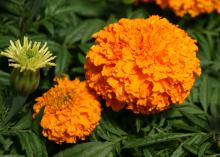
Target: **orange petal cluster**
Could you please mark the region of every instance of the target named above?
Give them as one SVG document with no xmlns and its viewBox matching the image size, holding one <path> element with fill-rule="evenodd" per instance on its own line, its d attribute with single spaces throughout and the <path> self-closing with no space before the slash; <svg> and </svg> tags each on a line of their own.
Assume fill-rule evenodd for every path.
<svg viewBox="0 0 220 157">
<path fill-rule="evenodd" d="M 150 17 L 147 19 L 122 19 L 117 23 L 111 24 L 92 36 L 96 39 L 96 44 L 92 46 L 87 55 L 87 63 L 85 64 L 86 76 L 88 86 L 105 99 L 107 106 L 111 106 L 114 111 L 118 111 L 123 108 L 131 109 L 135 113 L 149 114 L 161 111 L 168 108 L 172 103 L 183 103 L 194 83 L 194 79 L 195 75 L 199 76 L 201 72 L 199 59 L 196 57 L 197 47 L 194 40 L 189 37 L 183 30 L 172 24 L 166 19 L 155 15 Z"/>
<path fill-rule="evenodd" d="M 81 82 L 77 79 L 72 81 L 66 78 L 61 79 L 57 79 L 58 84 L 56 85 L 41 96 L 36 99 L 36 103 L 33 108 L 34 112 L 33 116 L 36 117 L 42 107 L 45 107 L 42 119 L 40 123 L 43 129 L 43 135 L 50 140 L 54 141 L 59 144 L 64 142 L 69 143 L 75 143 L 79 139 L 84 140 L 87 135 L 88 137 L 97 125 L 100 119 L 101 109 L 100 104 L 97 100 L 95 96 L 89 90 L 86 86 L 86 82 Z"/>
<path fill-rule="evenodd" d="M 157 4 L 163 8 L 169 8 L 175 12 L 178 16 L 183 16 L 187 13 L 191 15 L 193 17 L 200 15 L 198 14 L 206 13 L 210 13 L 216 10 L 217 11 L 220 13 L 220 1 L 218 0 L 139 0 L 137 1 L 149 2 L 153 2 L 153 1 Z"/>
</svg>

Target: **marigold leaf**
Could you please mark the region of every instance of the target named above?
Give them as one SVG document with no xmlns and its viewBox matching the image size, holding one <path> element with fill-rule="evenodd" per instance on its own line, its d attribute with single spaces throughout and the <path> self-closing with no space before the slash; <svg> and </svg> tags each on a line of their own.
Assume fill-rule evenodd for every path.
<svg viewBox="0 0 220 157">
<path fill-rule="evenodd" d="M 9 86 L 10 84 L 10 80 L 9 82 L 10 78 L 10 74 L 7 73 L 1 70 L 0 71 L 0 84 L 5 86 Z"/>
<path fill-rule="evenodd" d="M 71 1 L 70 4 L 71 10 L 81 15 L 86 16 L 97 16 L 105 14 L 106 10 L 104 9 L 106 9 L 106 5 L 105 1 L 93 0 L 82 1 L 78 1 L 74 0 L 75 1 Z"/>
<path fill-rule="evenodd" d="M 211 114 L 215 116 L 218 116 L 219 112 L 219 100 L 220 96 L 219 95 L 220 89 L 218 88 L 214 88 L 211 96 L 210 109 Z"/>
<path fill-rule="evenodd" d="M 174 127 L 175 129 L 188 131 L 191 132 L 200 132 L 201 130 L 197 128 L 196 128 L 193 126 L 188 125 L 188 124 L 181 120 L 180 122 L 173 121 L 169 121 L 170 126 Z"/>
<path fill-rule="evenodd" d="M 51 35 L 54 35 L 54 26 L 52 22 L 48 21 L 44 21 L 43 24 L 43 25 L 48 31 Z"/>
<path fill-rule="evenodd" d="M 69 52 L 66 48 L 62 48 L 60 52 L 57 54 L 56 59 L 56 63 L 55 74 L 61 74 L 67 72 L 71 59 L 71 56 Z"/>
<path fill-rule="evenodd" d="M 2 35 L 0 33 L 0 47 L 2 48 L 9 45 L 9 41 L 12 40 L 16 39 L 12 36 L 8 36 Z"/>
<path fill-rule="evenodd" d="M 36 134 L 30 131 L 19 131 L 21 132 L 16 132 L 16 136 L 17 135 L 22 146 L 22 149 L 26 151 L 26 153 L 27 157 L 45 157 L 49 156 L 47 154 L 45 145 L 44 145 Z"/>
<path fill-rule="evenodd" d="M 110 142 L 90 142 L 88 143 L 78 144 L 72 147 L 58 153 L 59 154 L 54 155 L 54 157 L 105 157 L 112 151 L 114 144 Z"/>
<path fill-rule="evenodd" d="M 32 114 L 30 110 L 29 112 L 28 112 L 25 114 L 24 115 L 16 124 L 17 125 L 13 126 L 13 129 L 27 129 L 31 127 L 32 121 Z"/>
<path fill-rule="evenodd" d="M 123 0 L 121 1 L 125 4 L 131 4 L 135 2 L 135 0 Z"/>
<path fill-rule="evenodd" d="M 205 152 L 212 144 L 209 142 L 205 142 L 207 143 L 203 143 L 200 148 L 198 153 L 198 157 L 203 157 Z"/>
<path fill-rule="evenodd" d="M 13 143 L 13 141 L 9 138 L 5 137 L 2 135 L 0 135 L 0 143 L 2 146 L 4 150 L 5 151 L 9 151 L 10 147 Z"/>
<path fill-rule="evenodd" d="M 170 157 L 187 157 L 188 152 L 187 152 L 183 149 L 183 145 L 186 144 L 190 145 L 196 142 L 201 139 L 201 135 L 199 134 L 196 135 L 191 137 L 186 140 L 174 151 Z"/>
<path fill-rule="evenodd" d="M 1 157 L 26 157 L 22 155 L 12 154 L 14 155 L 10 154 L 8 155 L 1 155 Z"/>
<path fill-rule="evenodd" d="M 104 22 L 102 20 L 96 19 L 90 19 L 92 20 L 87 20 L 77 26 L 72 32 L 67 35 L 64 42 L 68 45 L 74 44 L 76 42 L 81 41 L 81 43 L 84 43 L 90 39 L 91 39 L 91 35 L 99 30 L 104 26 Z"/>
<path fill-rule="evenodd" d="M 189 120 L 194 124 L 198 126 L 207 131 L 209 131 L 210 128 L 208 123 L 206 122 L 208 121 L 205 121 L 192 114 L 188 113 L 184 111 L 181 111 L 182 114 Z"/>
<path fill-rule="evenodd" d="M 90 48 L 93 44 L 89 43 L 83 43 L 79 45 L 79 47 L 84 54 L 86 54 Z"/>
<path fill-rule="evenodd" d="M 180 138 L 196 135 L 192 133 L 163 133 L 161 134 L 157 134 L 149 136 L 142 138 L 133 138 L 127 139 L 123 141 L 124 145 L 124 148 L 128 148 L 139 147 L 146 146 L 158 143 L 165 142 L 173 140 Z"/>
<path fill-rule="evenodd" d="M 194 146 L 185 144 L 184 143 L 183 148 L 192 153 L 195 155 L 199 154 L 198 153 L 197 150 Z"/>
<path fill-rule="evenodd" d="M 9 100 L 11 104 L 11 107 L 9 111 L 5 120 L 5 122 L 9 122 L 19 111 L 22 107 L 27 99 L 28 96 L 26 95 L 27 96 L 21 95 L 16 95 L 12 97 L 11 96 L 11 100 Z"/>
<path fill-rule="evenodd" d="M 80 74 L 84 74 L 84 68 L 82 67 L 75 67 L 71 69 L 71 72 L 74 73 Z"/>
<path fill-rule="evenodd" d="M 78 55 L 78 58 L 81 64 L 83 64 L 87 61 L 86 60 L 85 56 L 81 53 L 76 54 Z"/>
<path fill-rule="evenodd" d="M 153 157 L 153 156 L 149 149 L 145 149 L 143 150 L 144 156 L 145 157 Z"/>
<path fill-rule="evenodd" d="M 97 19 L 98 20 L 94 19 L 96 20 L 92 20 L 89 27 L 86 29 L 82 37 L 81 42 L 82 43 L 84 43 L 91 39 L 92 34 L 96 33 L 97 32 L 105 26 L 105 22 L 101 20 Z"/>
<path fill-rule="evenodd" d="M 209 79 L 207 75 L 203 75 L 202 81 L 200 87 L 200 101 L 205 112 L 207 112 L 210 101 L 210 99 L 211 87 L 209 83 Z"/>
<path fill-rule="evenodd" d="M 112 121 L 108 120 L 110 119 L 104 118 L 103 118 L 100 124 L 100 125 L 110 132 L 116 135 L 120 136 L 127 135 L 127 133 L 120 128 L 117 124 Z"/>
</svg>

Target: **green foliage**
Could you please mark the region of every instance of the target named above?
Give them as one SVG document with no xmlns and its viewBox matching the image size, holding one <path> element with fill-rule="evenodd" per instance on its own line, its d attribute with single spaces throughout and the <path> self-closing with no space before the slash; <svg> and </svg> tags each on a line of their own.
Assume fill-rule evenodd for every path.
<svg viewBox="0 0 220 157">
<path fill-rule="evenodd" d="M 190 18 L 186 16 L 182 18 L 177 17 L 169 11 L 163 10 L 153 4 L 133 5 L 134 0 L 9 0 L 7 1 L 0 1 L 0 51 L 5 50 L 9 45 L 9 40 L 23 39 L 23 36 L 28 36 L 31 40 L 48 43 L 49 49 L 56 57 L 56 67 L 49 69 L 45 69 L 41 71 L 41 82 L 38 90 L 28 97 L 17 95 L 10 89 L 10 70 L 7 61 L 4 57 L 0 56 L 0 156 L 5 157 L 52 157 L 131 157 L 181 157 L 196 156 L 201 157 L 205 156 L 210 157 L 215 157 L 220 156 L 219 151 L 220 127 L 219 123 L 220 119 L 220 54 L 220 15 L 216 13 L 207 14 L 194 18 Z M 52 79 L 57 75 L 66 73 L 72 78 L 77 77 L 84 79 L 84 71 L 85 55 L 94 42 L 91 36 L 96 32 L 109 24 L 114 22 L 123 17 L 130 18 L 145 18 L 153 14 L 158 14 L 165 17 L 185 30 L 196 40 L 199 47 L 198 57 L 200 58 L 202 65 L 202 76 L 196 79 L 196 82 L 187 100 L 181 105 L 175 105 L 170 109 L 159 114 L 143 116 L 134 114 L 129 111 L 121 111 L 117 113 L 112 112 L 111 109 L 105 108 L 102 112 L 102 120 L 90 137 L 85 140 L 75 144 L 56 145 L 42 137 L 40 123 L 43 111 L 34 119 L 32 117 L 32 108 L 35 98 L 41 94 L 53 85 Z"/>
<path fill-rule="evenodd" d="M 184 137 L 191 136 L 195 136 L 196 134 L 179 133 L 157 133 L 159 134 L 150 135 L 152 136 L 147 136 L 143 138 L 134 138 L 128 139 L 124 141 L 124 148 L 130 148 L 137 147 L 148 146 L 154 144 L 165 142 L 169 142 L 167 141 L 178 139 Z"/>
<path fill-rule="evenodd" d="M 31 131 L 24 131 L 18 132 L 18 131 L 15 133 L 17 137 L 18 137 L 22 147 L 22 149 L 26 151 L 26 153 L 27 157 L 36 157 L 34 156 L 41 157 L 46 157 L 48 156 L 46 150 L 45 144 L 41 142 L 41 141 L 37 135 Z"/>
<path fill-rule="evenodd" d="M 88 142 L 90 143 L 79 144 L 77 145 L 60 152 L 57 154 L 53 156 L 56 157 L 73 157 L 71 156 L 78 157 L 107 157 L 109 153 L 110 153 L 113 148 L 113 143 L 109 142 Z"/>
</svg>

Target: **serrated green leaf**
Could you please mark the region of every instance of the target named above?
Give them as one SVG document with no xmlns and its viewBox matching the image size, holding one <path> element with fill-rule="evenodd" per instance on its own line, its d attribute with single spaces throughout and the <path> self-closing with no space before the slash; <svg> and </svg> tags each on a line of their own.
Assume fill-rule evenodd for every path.
<svg viewBox="0 0 220 157">
<path fill-rule="evenodd" d="M 207 112 L 209 106 L 210 100 L 211 87 L 209 83 L 209 79 L 207 75 L 203 75 L 202 81 L 200 87 L 200 101 L 205 112 Z"/>
<path fill-rule="evenodd" d="M 31 127 L 32 121 L 32 114 L 30 110 L 29 112 L 28 112 L 25 114 L 24 115 L 13 127 L 13 129 L 19 129 L 17 130 L 22 129 L 27 129 Z"/>
<path fill-rule="evenodd" d="M 191 90 L 190 95 L 191 97 L 193 102 L 196 103 L 200 102 L 199 101 L 199 89 L 195 87 Z"/>
<path fill-rule="evenodd" d="M 90 47 L 95 43 L 90 44 L 92 43 L 83 43 L 79 45 L 79 47 L 84 54 L 85 54 L 89 51 Z"/>
<path fill-rule="evenodd" d="M 203 143 L 200 148 L 198 153 L 198 157 L 203 157 L 205 152 L 211 145 L 211 143 L 209 142 L 205 142 L 207 143 Z"/>
<path fill-rule="evenodd" d="M 161 134 L 150 135 L 152 136 L 147 136 L 143 138 L 131 138 L 123 141 L 124 145 L 124 148 L 128 148 L 139 147 L 146 146 L 158 143 L 165 142 L 178 139 L 181 138 L 182 138 L 195 135 L 196 134 L 190 133 L 162 133 L 164 134 L 159 133 Z"/>
<path fill-rule="evenodd" d="M 13 155 L 9 154 L 10 155 L 1 155 L 0 157 L 24 157 L 26 156 L 14 154 Z"/>
<path fill-rule="evenodd" d="M 188 131 L 191 132 L 201 132 L 201 130 L 197 128 L 196 128 L 193 126 L 189 125 L 183 121 L 182 120 L 179 122 L 173 121 L 169 121 L 170 126 L 171 126 L 179 130 L 179 129 L 182 130 Z"/>
<path fill-rule="evenodd" d="M 84 55 L 80 53 L 77 54 L 79 60 L 81 64 L 84 64 L 86 61 L 86 59 Z"/>
<path fill-rule="evenodd" d="M 136 129 L 137 133 L 140 131 L 141 127 L 141 121 L 138 117 L 135 121 Z"/>
<path fill-rule="evenodd" d="M 188 102 L 189 103 L 185 103 L 181 105 L 173 105 L 171 109 L 166 111 L 162 113 L 164 117 L 169 118 L 173 118 L 182 117 L 183 115 L 182 116 L 181 111 L 184 111 L 188 113 L 195 114 L 204 114 L 204 111 L 202 110 L 198 107 Z"/>
<path fill-rule="evenodd" d="M 201 135 L 199 134 L 194 136 L 193 136 L 189 138 L 182 143 L 181 144 L 172 154 L 170 157 L 187 157 L 188 152 L 183 149 L 183 145 L 186 144 L 190 145 L 196 142 L 201 139 Z"/>
<path fill-rule="evenodd" d="M 71 56 L 69 52 L 66 48 L 62 48 L 60 52 L 56 55 L 56 61 L 55 74 L 62 74 L 67 72 L 71 59 Z"/>
<path fill-rule="evenodd" d="M 93 16 L 97 16 L 102 15 L 105 13 L 106 9 L 106 5 L 105 1 L 91 0 L 83 1 L 79 1 L 73 0 L 75 1 L 71 1 L 69 5 L 69 10 L 71 10 L 81 15 L 85 16 L 89 16 L 89 17 Z"/>
<path fill-rule="evenodd" d="M 44 20 L 43 25 L 48 31 L 51 35 L 54 35 L 54 31 L 55 32 L 53 23 L 49 21 L 45 21 Z"/>
<path fill-rule="evenodd" d="M 108 140 L 106 141 L 110 141 L 113 139 L 109 137 L 109 135 L 105 129 L 99 125 L 100 126 L 97 126 L 96 130 L 95 128 L 95 133 L 100 137 L 103 139 Z"/>
<path fill-rule="evenodd" d="M 125 4 L 131 4 L 135 2 L 135 0 L 123 0 L 121 1 Z"/>
<path fill-rule="evenodd" d="M 26 8 L 28 8 L 29 18 L 32 18 L 39 14 L 40 11 L 42 6 L 43 6 L 43 2 L 45 1 L 42 0 L 31 0 L 33 1 L 28 1 L 26 4 Z"/>
<path fill-rule="evenodd" d="M 31 145 L 31 142 L 33 141 L 30 140 L 29 133 L 23 132 L 25 133 L 21 133 L 17 132 L 17 135 L 22 146 L 22 149 L 26 151 L 26 155 L 29 157 L 34 157 L 34 150 Z"/>
<path fill-rule="evenodd" d="M 8 122 L 17 114 L 24 104 L 28 96 L 26 95 L 15 95 L 8 101 L 10 101 L 11 107 L 9 111 L 5 120 L 6 124 Z"/>
<path fill-rule="evenodd" d="M 194 146 L 185 144 L 184 143 L 183 148 L 192 153 L 195 155 L 199 154 L 198 153 L 197 150 Z"/>
<path fill-rule="evenodd" d="M 42 118 L 44 110 L 44 107 L 41 108 L 41 109 L 35 118 L 36 119 L 33 119 L 32 125 L 32 129 L 36 134 L 41 135 L 41 131 L 40 122 Z"/>
<path fill-rule="evenodd" d="M 145 148 L 143 151 L 144 157 L 153 157 L 152 152 L 151 154 L 150 150 Z"/>
<path fill-rule="evenodd" d="M 96 19 L 90 19 L 92 20 L 87 20 L 82 23 L 77 26 L 79 27 L 77 27 L 65 37 L 65 41 L 64 41 L 66 45 L 70 45 L 75 43 L 76 42 L 81 41 L 81 43 L 85 43 L 87 41 L 91 39 L 91 35 L 96 32 L 100 30 L 104 25 L 105 24 L 102 20 Z"/>
<path fill-rule="evenodd" d="M 90 40 L 92 35 L 100 30 L 105 26 L 105 22 L 101 20 L 92 20 L 89 27 L 87 29 L 84 33 L 83 37 L 82 35 L 81 43 L 84 43 Z"/>
<path fill-rule="evenodd" d="M 107 157 L 115 157 L 113 153 L 111 151 L 108 156 L 107 154 Z"/>
<path fill-rule="evenodd" d="M 9 86 L 10 84 L 10 74 L 2 71 L 0 69 L 0 84 L 5 86 Z"/>
<path fill-rule="evenodd" d="M 218 116 L 219 112 L 218 113 L 219 109 L 219 106 L 218 105 L 220 104 L 219 101 L 219 96 L 220 98 L 219 93 L 220 92 L 219 88 L 214 88 L 212 92 L 210 106 L 210 111 L 213 116 Z"/>
<path fill-rule="evenodd" d="M 90 143 L 78 144 L 76 145 L 71 148 L 65 149 L 67 150 L 62 151 L 55 155 L 53 156 L 56 157 L 89 157 L 106 157 L 112 150 L 114 146 L 113 143 L 109 142 L 88 142 Z"/>
<path fill-rule="evenodd" d="M 9 151 L 10 147 L 13 143 L 14 142 L 10 139 L 8 138 L 4 138 L 1 134 L 0 136 L 0 142 L 4 150 L 5 151 Z"/>
<path fill-rule="evenodd" d="M 201 119 L 194 115 L 184 111 L 181 111 L 182 114 L 195 125 L 196 125 L 207 131 L 209 131 L 210 127 L 207 122 L 208 121 L 205 121 Z M 207 116 L 205 114 L 202 115 Z"/>
<path fill-rule="evenodd" d="M 114 134 L 120 136 L 124 136 L 128 134 L 120 128 L 117 124 L 112 121 L 108 120 L 110 119 L 104 118 L 103 118 L 100 124 L 100 125 L 110 132 Z"/>
<path fill-rule="evenodd" d="M 71 72 L 74 73 L 80 74 L 84 74 L 84 67 L 75 67 L 71 69 Z"/>
<path fill-rule="evenodd" d="M 46 157 L 48 156 L 46 150 L 45 145 L 44 145 L 36 134 L 30 131 L 22 131 L 20 132 L 16 132 L 16 136 L 17 135 L 22 146 L 22 149 L 25 150 L 27 157 Z"/>
</svg>

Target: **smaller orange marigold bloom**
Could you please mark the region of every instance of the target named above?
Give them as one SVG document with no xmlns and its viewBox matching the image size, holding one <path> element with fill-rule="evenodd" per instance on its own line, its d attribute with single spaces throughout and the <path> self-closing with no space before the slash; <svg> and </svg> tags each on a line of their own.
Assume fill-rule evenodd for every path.
<svg viewBox="0 0 220 157">
<path fill-rule="evenodd" d="M 83 140 L 90 135 L 97 125 L 100 119 L 101 109 L 100 104 L 96 97 L 86 86 L 86 82 L 80 82 L 80 80 L 76 79 L 72 81 L 66 78 L 57 79 L 58 84 L 56 85 L 41 96 L 36 99 L 36 103 L 33 108 L 34 112 L 33 116 L 34 118 L 38 114 L 42 107 L 46 106 L 45 107 L 42 119 L 40 123 L 43 129 L 42 134 L 50 140 L 54 141 L 59 144 L 64 142 L 69 143 L 74 143 L 79 139 Z"/>
<path fill-rule="evenodd" d="M 171 104 L 178 103 L 183 103 L 185 99 L 188 95 L 194 83 L 194 77 L 200 75 L 201 71 L 200 66 L 200 62 L 196 55 L 198 48 L 195 43 L 195 40 L 191 39 L 183 30 L 172 24 L 167 19 L 157 16 L 152 16 L 147 19 L 122 19 L 117 23 L 111 24 L 92 36 L 96 39 L 97 44 L 93 45 L 86 56 L 88 62 L 85 64 L 86 76 L 88 86 L 93 89 L 96 93 L 104 98 L 107 106 L 111 106 L 113 110 L 117 111 L 125 107 L 125 108 L 133 110 L 133 112 L 147 114 L 159 112 L 170 107 Z"/>
<path fill-rule="evenodd" d="M 193 17 L 200 15 L 198 14 L 206 13 L 210 13 L 216 10 L 217 11 L 220 13 L 220 4 L 219 0 L 139 0 L 137 1 L 150 2 L 154 1 L 154 2 L 163 8 L 169 8 L 175 12 L 178 16 L 183 16 L 187 13 L 191 15 Z"/>
</svg>

